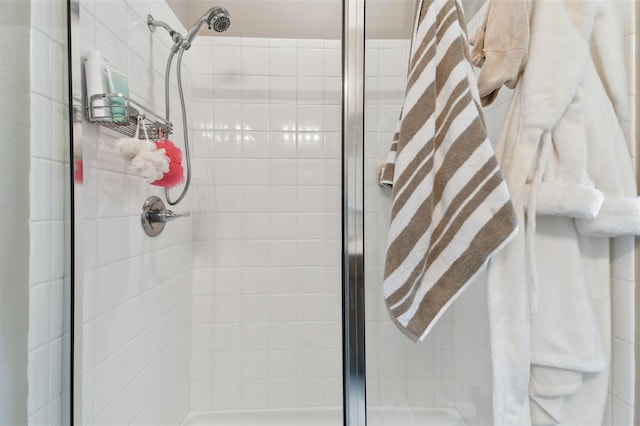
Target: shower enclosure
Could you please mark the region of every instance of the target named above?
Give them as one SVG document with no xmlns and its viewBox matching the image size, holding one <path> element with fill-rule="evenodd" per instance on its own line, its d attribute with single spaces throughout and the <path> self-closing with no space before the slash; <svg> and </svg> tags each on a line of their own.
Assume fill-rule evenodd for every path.
<svg viewBox="0 0 640 426">
<path fill-rule="evenodd" d="M 382 282 L 391 193 L 377 185 L 377 169 L 386 157 L 403 100 L 414 7 L 413 0 L 306 0 L 286 1 L 70 0 L 72 99 L 80 112 L 91 106 L 84 91 L 83 61 L 88 52 L 99 51 L 112 67 L 128 75 L 128 100 L 151 130 L 168 125 L 170 139 L 187 155 L 185 140 L 189 140 L 190 190 L 178 185 L 171 196 L 136 175 L 129 163 L 114 151 L 120 131 L 85 118 L 73 126 L 75 170 L 74 201 L 74 254 L 73 424 L 102 425 L 387 425 L 492 425 L 490 359 L 486 285 L 482 277 L 461 295 L 422 344 L 411 343 L 393 324 L 383 303 Z M 633 240 L 614 242 L 614 303 L 626 312 L 614 324 L 614 361 L 609 416 L 619 424 L 633 411 L 633 387 L 623 375 L 633 370 L 634 335 L 625 325 L 633 324 Z M 176 216 L 157 237 L 146 236 L 141 225 L 141 209 L 149 195 L 167 200 Z M 506 90 L 485 116 L 492 140 L 496 139 L 509 101 Z M 223 33 L 206 29 L 211 8 L 226 8 L 231 24 Z M 167 71 L 167 59 L 177 53 L 183 83 Z M 632 16 L 633 2 L 620 2 L 620 16 Z M 626 23 L 627 41 L 635 40 L 635 23 Z M 462 2 L 470 18 L 478 7 L 477 2 Z M 173 48 L 187 39 L 188 49 Z M 150 31 L 150 22 L 165 29 Z"/>
</svg>

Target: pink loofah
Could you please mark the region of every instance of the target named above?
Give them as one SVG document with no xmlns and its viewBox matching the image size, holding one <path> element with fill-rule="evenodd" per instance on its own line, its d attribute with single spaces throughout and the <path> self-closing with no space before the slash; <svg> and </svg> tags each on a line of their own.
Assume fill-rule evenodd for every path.
<svg viewBox="0 0 640 426">
<path fill-rule="evenodd" d="M 75 159 L 74 162 L 74 182 L 79 184 L 83 183 L 83 160 L 79 159 Z"/>
<path fill-rule="evenodd" d="M 162 178 L 150 183 L 153 185 L 165 187 L 169 189 L 183 182 L 182 152 L 179 148 L 175 146 L 173 142 L 167 139 L 154 141 L 158 149 L 165 149 L 165 154 L 169 159 L 169 171 L 165 172 Z"/>
</svg>

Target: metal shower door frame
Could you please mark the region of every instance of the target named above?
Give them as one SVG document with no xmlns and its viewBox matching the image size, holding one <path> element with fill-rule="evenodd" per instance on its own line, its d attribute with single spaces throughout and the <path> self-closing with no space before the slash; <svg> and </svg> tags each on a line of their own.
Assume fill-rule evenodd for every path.
<svg viewBox="0 0 640 426">
<path fill-rule="evenodd" d="M 343 0 L 342 69 L 343 98 L 342 111 L 342 151 L 343 155 L 342 176 L 342 245 L 343 337 L 343 413 L 345 426 L 366 426 L 365 318 L 364 259 L 364 87 L 365 0 Z"/>
</svg>

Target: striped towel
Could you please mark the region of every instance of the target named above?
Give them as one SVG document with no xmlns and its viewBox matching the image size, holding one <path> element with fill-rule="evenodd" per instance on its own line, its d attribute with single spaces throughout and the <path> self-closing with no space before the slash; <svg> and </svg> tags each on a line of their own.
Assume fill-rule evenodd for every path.
<svg viewBox="0 0 640 426">
<path fill-rule="evenodd" d="M 390 314 L 402 331 L 414 341 L 420 341 L 426 337 L 436 320 L 483 268 L 489 258 L 509 241 L 517 228 L 517 219 L 504 181 L 487 134 L 472 67 L 469 59 L 467 38 L 462 9 L 457 0 L 418 0 L 413 35 L 406 93 L 397 131 L 380 181 L 394 189 L 385 268 L 384 295 Z"/>
</svg>

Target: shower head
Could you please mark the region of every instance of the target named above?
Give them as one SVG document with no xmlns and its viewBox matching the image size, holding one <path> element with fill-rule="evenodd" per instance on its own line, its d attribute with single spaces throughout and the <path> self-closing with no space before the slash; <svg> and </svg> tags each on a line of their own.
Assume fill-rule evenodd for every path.
<svg viewBox="0 0 640 426">
<path fill-rule="evenodd" d="M 208 27 L 216 32 L 224 32 L 229 28 L 231 24 L 229 12 L 224 8 L 219 7 L 215 7 L 210 10 L 207 19 Z"/>
<path fill-rule="evenodd" d="M 193 41 L 200 31 L 203 25 L 207 24 L 208 28 L 218 32 L 225 32 L 230 26 L 231 22 L 229 13 L 225 8 L 219 7 L 213 7 L 206 12 L 202 17 L 198 19 L 192 28 L 185 37 L 183 45 L 185 49 L 188 49 Z"/>
</svg>

